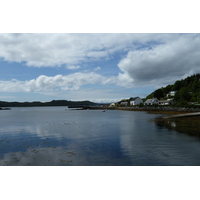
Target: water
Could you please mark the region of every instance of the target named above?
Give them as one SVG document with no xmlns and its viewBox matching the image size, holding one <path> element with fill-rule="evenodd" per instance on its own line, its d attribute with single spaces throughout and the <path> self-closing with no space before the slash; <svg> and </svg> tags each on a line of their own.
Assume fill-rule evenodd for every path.
<svg viewBox="0 0 200 200">
<path fill-rule="evenodd" d="M 13 108 L 10 110 L 0 111 L 0 165 L 39 166 L 58 166 L 62 165 L 71 166 L 164 166 L 200 165 L 200 143 L 199 139 L 158 125 L 152 120 L 160 115 L 156 114 L 149 114 L 144 112 L 109 110 L 105 112 L 98 110 L 71 110 L 64 107 L 36 107 L 32 108 Z"/>
</svg>

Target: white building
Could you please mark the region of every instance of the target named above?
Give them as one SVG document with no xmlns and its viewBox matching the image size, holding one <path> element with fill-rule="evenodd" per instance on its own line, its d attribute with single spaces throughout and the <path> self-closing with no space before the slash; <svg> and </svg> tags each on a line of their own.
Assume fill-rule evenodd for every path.
<svg viewBox="0 0 200 200">
<path fill-rule="evenodd" d="M 174 96 L 175 96 L 176 92 L 177 91 L 170 91 L 167 95 L 167 97 Z"/>
<path fill-rule="evenodd" d="M 156 98 L 152 98 L 154 99 L 147 99 L 144 103 L 144 105 L 157 105 L 159 102 L 160 101 Z"/>
<path fill-rule="evenodd" d="M 143 105 L 143 100 L 139 97 L 134 97 L 136 98 L 131 98 L 130 103 L 130 105 L 134 105 L 132 106 L 137 105 L 138 105 L 142 103 Z"/>
<path fill-rule="evenodd" d="M 128 105 L 128 102 L 126 101 L 121 101 L 121 103 L 119 104 L 124 105 Z"/>
<path fill-rule="evenodd" d="M 112 103 L 109 105 L 109 107 L 113 107 L 117 104 L 113 103 Z"/>
<path fill-rule="evenodd" d="M 160 100 L 158 104 L 161 105 L 171 105 L 175 103 L 171 100 Z"/>
</svg>

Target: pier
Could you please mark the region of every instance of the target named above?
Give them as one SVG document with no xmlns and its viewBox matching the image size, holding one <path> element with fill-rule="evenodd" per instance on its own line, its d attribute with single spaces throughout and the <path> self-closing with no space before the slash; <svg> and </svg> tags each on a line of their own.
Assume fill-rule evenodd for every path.
<svg viewBox="0 0 200 200">
<path fill-rule="evenodd" d="M 84 108 L 89 106 L 83 105 L 70 105 L 72 106 L 68 106 L 68 108 Z"/>
<path fill-rule="evenodd" d="M 168 116 L 163 117 L 163 118 L 168 119 L 177 118 L 190 117 L 200 116 L 200 112 L 195 112 L 193 113 L 189 113 L 179 114 Z"/>
</svg>

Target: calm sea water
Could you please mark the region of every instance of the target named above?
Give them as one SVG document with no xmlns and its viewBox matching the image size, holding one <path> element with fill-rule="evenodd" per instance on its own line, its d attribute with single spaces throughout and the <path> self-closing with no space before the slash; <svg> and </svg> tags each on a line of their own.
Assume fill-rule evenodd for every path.
<svg viewBox="0 0 200 200">
<path fill-rule="evenodd" d="M 33 108 L 13 108 L 9 110 L 0 111 L 0 165 L 39 166 L 58 166 L 62 165 L 73 166 L 166 166 L 200 165 L 200 143 L 199 139 L 157 125 L 152 120 L 160 115 L 154 114 L 149 114 L 145 112 L 124 111 L 110 110 L 103 112 L 100 110 L 71 110 L 66 107 L 35 107 Z"/>
</svg>

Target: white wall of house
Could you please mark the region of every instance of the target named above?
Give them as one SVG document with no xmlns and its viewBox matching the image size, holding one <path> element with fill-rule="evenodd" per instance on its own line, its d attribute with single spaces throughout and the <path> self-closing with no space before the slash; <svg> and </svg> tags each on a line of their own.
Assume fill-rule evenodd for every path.
<svg viewBox="0 0 200 200">
<path fill-rule="evenodd" d="M 159 105 L 170 105 L 174 104 L 174 102 L 170 100 L 162 100 L 164 101 L 159 101 Z"/>
<path fill-rule="evenodd" d="M 138 97 L 138 98 L 132 101 L 130 101 L 130 105 L 138 105 L 144 102 L 143 101 L 142 99 Z"/>
<path fill-rule="evenodd" d="M 171 96 L 175 96 L 176 92 L 177 91 L 170 91 L 167 95 L 167 97 Z"/>
</svg>

